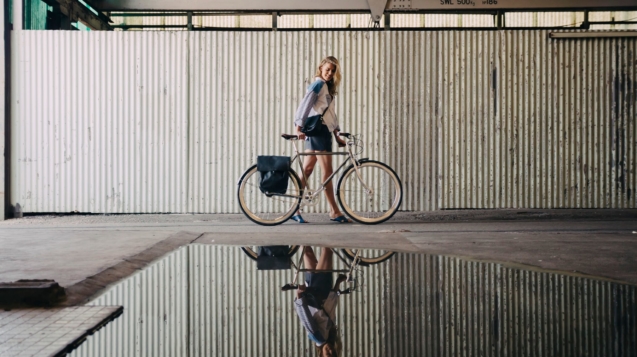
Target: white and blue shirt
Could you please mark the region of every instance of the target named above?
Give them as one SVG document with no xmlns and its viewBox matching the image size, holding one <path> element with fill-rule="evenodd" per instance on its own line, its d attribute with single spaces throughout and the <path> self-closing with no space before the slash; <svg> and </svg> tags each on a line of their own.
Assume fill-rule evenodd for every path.
<svg viewBox="0 0 637 357">
<path fill-rule="evenodd" d="M 324 80 L 320 77 L 316 77 L 314 82 L 309 86 L 305 95 L 296 111 L 294 123 L 297 126 L 302 127 L 309 116 L 321 115 L 325 112 L 323 116 L 323 122 L 328 128 L 330 132 L 340 129 L 333 103 L 334 97 L 329 94 L 328 86 L 326 85 Z"/>
</svg>

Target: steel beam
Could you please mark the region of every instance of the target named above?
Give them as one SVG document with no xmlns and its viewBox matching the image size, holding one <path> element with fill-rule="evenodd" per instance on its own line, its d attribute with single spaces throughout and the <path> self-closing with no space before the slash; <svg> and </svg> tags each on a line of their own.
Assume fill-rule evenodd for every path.
<svg viewBox="0 0 637 357">
<path fill-rule="evenodd" d="M 180 10 L 203 11 L 213 10 L 224 11 L 259 11 L 268 12 L 279 11 L 283 12 L 306 11 L 369 11 L 380 19 L 379 14 L 381 10 L 404 11 L 438 11 L 449 12 L 460 11 L 464 12 L 492 10 L 499 11 L 578 10 L 634 10 L 637 6 L 637 0 L 479 0 L 350 0 L 346 1 L 338 0 L 327 0 L 321 1 L 307 0 L 183 0 L 178 2 L 173 0 L 86 0 L 90 5 L 101 11 L 133 11 L 144 10 L 163 11 Z"/>
<path fill-rule="evenodd" d="M 113 28 L 109 25 L 107 17 L 103 14 L 97 15 L 76 0 L 42 0 L 47 4 L 56 8 L 59 8 L 60 12 L 69 18 L 71 22 L 76 22 L 80 20 L 87 26 L 93 30 L 112 30 Z"/>
<path fill-rule="evenodd" d="M 594 31 L 589 32 L 552 32 L 548 34 L 549 38 L 560 39 L 570 39 L 593 38 L 637 38 L 637 31 L 599 31 L 601 32 Z"/>
<path fill-rule="evenodd" d="M 8 87 L 6 82 L 7 64 L 8 64 L 6 51 L 9 33 L 8 15 L 7 12 L 9 0 L 3 0 L 3 7 L 0 11 L 0 27 L 1 31 L 0 42 L 0 220 L 6 219 L 6 194 L 7 190 L 6 179 L 6 161 L 7 156 L 6 133 L 7 126 L 5 124 L 9 117 L 6 104 L 7 100 Z"/>
<path fill-rule="evenodd" d="M 372 19 L 375 22 L 379 22 L 383 14 L 385 9 L 388 2 L 388 0 L 367 0 L 368 5 L 371 13 Z"/>
</svg>

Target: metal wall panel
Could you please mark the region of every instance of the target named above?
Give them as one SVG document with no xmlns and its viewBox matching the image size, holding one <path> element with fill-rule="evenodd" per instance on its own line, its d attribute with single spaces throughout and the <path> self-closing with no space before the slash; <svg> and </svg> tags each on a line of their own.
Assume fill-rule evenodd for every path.
<svg viewBox="0 0 637 357">
<path fill-rule="evenodd" d="M 385 57 L 376 55 L 385 50 L 381 45 L 384 41 L 379 33 L 289 32 L 273 33 L 219 32 L 193 33 L 191 44 L 191 78 L 192 82 L 191 107 L 192 112 L 191 145 L 192 159 L 190 192 L 192 205 L 189 210 L 195 212 L 237 212 L 234 184 L 244 170 L 256 162 L 257 155 L 291 155 L 293 151 L 290 143 L 280 138 L 280 133 L 293 132 L 294 111 L 305 93 L 306 87 L 314 77 L 316 66 L 326 54 L 335 55 L 343 64 L 344 79 L 336 103 L 336 108 L 344 130 L 362 135 L 365 142 L 365 157 L 386 161 L 389 148 L 386 141 L 388 137 L 387 118 L 381 115 L 383 104 L 381 80 L 386 70 Z M 312 187 L 317 187 L 319 175 L 313 175 Z M 327 204 L 323 201 L 317 209 L 324 210 Z M 224 56 L 213 56 L 218 52 Z"/>
<path fill-rule="evenodd" d="M 475 262 L 449 257 L 409 254 L 397 254 L 387 262 L 362 269 L 359 279 L 362 289 L 339 298 L 337 321 L 342 337 L 344 356 L 633 356 L 637 351 L 637 292 L 635 287 L 594 279 L 506 267 L 500 264 Z M 248 259 L 238 248 L 207 245 L 191 245 L 179 249 L 141 272 L 114 286 L 88 305 L 124 305 L 124 315 L 92 336 L 72 356 L 295 356 L 312 355 L 313 348 L 293 310 L 292 304 L 294 292 L 281 292 L 280 287 L 294 279 L 292 270 L 257 271 L 254 261 Z"/>
<path fill-rule="evenodd" d="M 114 14 L 111 18 L 114 25 L 126 25 L 149 26 L 153 26 L 155 27 L 139 28 L 134 28 L 126 29 L 126 31 L 163 31 L 167 30 L 172 31 L 181 31 L 186 30 L 187 20 L 187 16 L 128 16 L 124 17 Z M 183 25 L 183 28 L 157 27 L 155 26 L 166 26 L 168 25 Z M 155 14 L 160 15 L 164 12 L 147 12 L 150 14 Z"/>
<path fill-rule="evenodd" d="M 185 212 L 186 206 L 188 153 L 187 149 L 188 123 L 187 99 L 188 89 L 187 45 L 188 33 L 147 33 L 44 31 L 12 32 L 12 159 L 11 163 L 12 185 L 12 205 L 18 203 L 28 212 Z"/>
<path fill-rule="evenodd" d="M 584 20 L 584 12 L 540 12 L 536 13 L 526 12 L 505 12 L 505 22 L 506 26 L 513 27 L 576 27 Z M 610 21 L 609 13 L 597 12 L 591 12 L 589 20 L 592 21 L 595 15 L 601 21 Z"/>
<path fill-rule="evenodd" d="M 282 132 L 293 132 L 293 114 L 323 55 L 334 55 L 342 62 L 343 82 L 335 105 L 344 130 L 364 135 L 364 156 L 385 162 L 396 170 L 404 185 L 403 211 L 457 208 L 634 208 L 637 181 L 635 111 L 637 105 L 635 57 L 636 39 L 549 40 L 547 31 L 538 31 L 238 32 L 154 33 L 150 34 L 37 32 L 15 35 L 14 105 L 11 204 L 20 203 L 26 212 L 188 212 L 237 213 L 235 184 L 242 171 L 255 162 L 257 155 L 292 154 L 290 144 L 279 137 Z M 326 201 L 307 211 L 326 211 Z M 99 76 L 99 87 L 84 79 Z M 315 188 L 320 175 L 312 175 Z"/>
<path fill-rule="evenodd" d="M 637 181 L 635 146 L 637 135 L 634 118 L 637 107 L 637 92 L 627 83 L 633 83 L 637 77 L 635 62 L 637 43 L 634 39 L 591 39 L 579 41 L 556 41 L 548 39 L 546 31 L 505 31 L 477 35 L 472 32 L 449 33 L 440 60 L 444 83 L 442 89 L 443 107 L 440 168 L 441 208 L 635 208 L 637 201 L 634 194 Z"/>
<path fill-rule="evenodd" d="M 623 11 L 621 12 L 598 12 L 590 13 L 589 17 L 589 21 L 637 21 L 637 11 Z M 592 25 L 591 29 L 599 30 L 603 29 L 616 30 L 632 30 L 637 29 L 637 24 L 633 23 L 634 24 L 623 24 L 617 25 L 613 24 L 599 25 Z"/>
</svg>

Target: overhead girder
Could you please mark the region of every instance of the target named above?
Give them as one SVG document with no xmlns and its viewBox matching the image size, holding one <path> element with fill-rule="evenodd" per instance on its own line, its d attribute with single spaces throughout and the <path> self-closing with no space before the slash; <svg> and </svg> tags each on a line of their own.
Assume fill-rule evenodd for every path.
<svg viewBox="0 0 637 357">
<path fill-rule="evenodd" d="M 279 11 L 284 12 L 315 11 L 320 12 L 369 11 L 377 22 L 385 10 L 396 11 L 442 11 L 446 12 L 497 11 L 526 11 L 559 10 L 569 11 L 580 10 L 637 10 L 637 0 L 484 0 L 323 0 L 319 1 L 313 0 L 183 0 L 179 1 L 171 0 L 86 0 L 90 5 L 101 11 L 174 11 L 178 10 L 199 11 L 239 11 L 270 12 Z"/>
<path fill-rule="evenodd" d="M 76 0 L 42 0 L 49 5 L 59 9 L 61 13 L 67 17 L 73 22 L 80 20 L 90 28 L 93 30 L 112 30 L 112 28 L 109 24 L 106 16 L 102 14 L 95 14 Z"/>
</svg>

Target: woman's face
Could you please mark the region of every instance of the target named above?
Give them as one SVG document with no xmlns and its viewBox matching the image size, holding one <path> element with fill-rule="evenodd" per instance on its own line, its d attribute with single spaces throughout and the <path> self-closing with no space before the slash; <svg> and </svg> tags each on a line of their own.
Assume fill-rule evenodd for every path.
<svg viewBox="0 0 637 357">
<path fill-rule="evenodd" d="M 336 351 L 335 351 L 333 346 L 328 343 L 327 342 L 324 346 L 323 344 L 323 356 L 328 357 L 332 357 L 336 356 Z"/>
<path fill-rule="evenodd" d="M 330 63 L 326 63 L 320 68 L 321 76 L 326 82 L 332 80 L 336 70 L 336 66 Z"/>
</svg>

